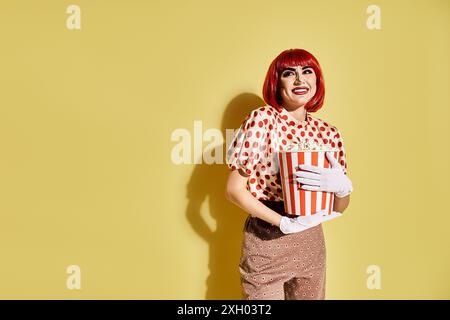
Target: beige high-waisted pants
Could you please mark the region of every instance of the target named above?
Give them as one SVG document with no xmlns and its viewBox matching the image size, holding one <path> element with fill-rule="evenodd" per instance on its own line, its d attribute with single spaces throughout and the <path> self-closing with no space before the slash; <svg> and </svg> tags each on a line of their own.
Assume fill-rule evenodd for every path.
<svg viewBox="0 0 450 320">
<path fill-rule="evenodd" d="M 275 226 L 258 218 L 249 215 L 245 223 L 241 255 L 239 267 L 241 278 L 242 298 L 248 300 L 262 300 L 267 299 L 274 300 L 325 299 L 326 261 L 326 251 L 323 233 L 321 224 L 301 232 L 290 234 L 284 234 Z M 260 200 L 260 201 L 280 214 L 285 215 L 283 202 L 279 202 Z"/>
</svg>

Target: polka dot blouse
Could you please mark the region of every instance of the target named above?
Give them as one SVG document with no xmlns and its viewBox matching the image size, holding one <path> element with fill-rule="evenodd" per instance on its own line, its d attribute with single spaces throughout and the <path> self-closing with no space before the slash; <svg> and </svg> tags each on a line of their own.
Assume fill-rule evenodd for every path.
<svg viewBox="0 0 450 320">
<path fill-rule="evenodd" d="M 292 143 L 308 139 L 328 145 L 333 148 L 339 148 L 338 160 L 347 175 L 347 168 L 346 157 L 342 135 L 338 129 L 326 122 L 307 113 L 306 120 L 300 121 L 293 117 L 286 109 L 269 106 L 265 106 L 254 110 L 246 117 L 234 137 L 228 148 L 226 158 L 227 166 L 232 170 L 240 169 L 249 176 L 247 188 L 257 199 L 262 200 L 283 201 L 279 169 L 276 152 L 283 150 Z"/>
</svg>

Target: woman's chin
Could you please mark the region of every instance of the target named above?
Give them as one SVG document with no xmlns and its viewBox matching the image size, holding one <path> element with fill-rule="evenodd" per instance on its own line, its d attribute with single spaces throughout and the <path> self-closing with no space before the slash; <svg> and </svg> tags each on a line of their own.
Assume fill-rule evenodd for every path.
<svg viewBox="0 0 450 320">
<path fill-rule="evenodd" d="M 297 99 L 293 101 L 289 101 L 289 103 L 285 103 L 284 105 L 288 106 L 292 109 L 298 109 L 296 108 L 304 107 L 309 100 L 310 99 L 302 100 Z"/>
</svg>

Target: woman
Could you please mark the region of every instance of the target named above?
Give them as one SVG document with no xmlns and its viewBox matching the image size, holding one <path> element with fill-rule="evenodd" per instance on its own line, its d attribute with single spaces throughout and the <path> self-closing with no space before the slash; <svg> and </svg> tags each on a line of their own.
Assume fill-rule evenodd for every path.
<svg viewBox="0 0 450 320">
<path fill-rule="evenodd" d="M 332 167 L 327 169 L 302 165 L 296 173 L 297 179 L 305 190 L 334 192 L 333 217 L 340 215 L 349 205 L 349 195 L 352 191 L 352 183 L 346 175 L 347 169 L 343 140 L 340 130 L 328 123 L 309 114 L 321 109 L 324 98 L 324 79 L 319 64 L 313 55 L 303 49 L 291 49 L 283 52 L 272 62 L 267 73 L 263 89 L 263 94 L 266 106 L 253 110 L 244 120 L 227 152 L 227 165 L 231 169 L 226 188 L 226 198 L 249 213 L 245 225 L 241 257 L 239 266 L 243 299 L 325 299 L 325 272 L 326 252 L 321 222 L 329 219 L 321 212 L 311 217 L 289 217 L 284 210 L 282 190 L 276 156 L 276 152 L 284 149 L 288 145 L 308 139 L 339 150 L 338 160 L 326 153 Z"/>
</svg>

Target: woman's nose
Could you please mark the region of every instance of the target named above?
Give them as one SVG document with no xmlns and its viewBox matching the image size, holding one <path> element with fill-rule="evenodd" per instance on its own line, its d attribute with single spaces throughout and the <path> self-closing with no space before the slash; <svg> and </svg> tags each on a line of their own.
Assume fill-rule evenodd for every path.
<svg viewBox="0 0 450 320">
<path fill-rule="evenodd" d="M 303 82 L 304 82 L 302 78 L 301 80 L 299 76 L 296 76 L 294 83 L 294 85 L 298 85 L 302 83 Z"/>
</svg>

